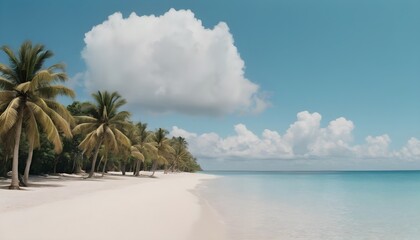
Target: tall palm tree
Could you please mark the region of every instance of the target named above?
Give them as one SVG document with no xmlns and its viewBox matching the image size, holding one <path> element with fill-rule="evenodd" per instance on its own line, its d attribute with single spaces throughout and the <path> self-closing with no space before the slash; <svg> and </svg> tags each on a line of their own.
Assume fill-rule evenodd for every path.
<svg viewBox="0 0 420 240">
<path fill-rule="evenodd" d="M 131 142 L 124 133 L 124 128 L 128 127 L 128 120 L 130 113 L 126 111 L 118 111 L 120 107 L 126 104 L 126 100 L 122 98 L 117 92 L 110 93 L 106 91 L 103 92 L 99 91 L 96 93 L 92 94 L 96 104 L 87 103 L 83 105 L 90 116 L 76 116 L 75 118 L 79 123 L 73 130 L 73 134 L 84 134 L 85 136 L 79 146 L 87 156 L 90 156 L 93 151 L 92 164 L 88 178 L 92 177 L 94 173 L 97 158 L 100 147 L 104 144 L 104 148 L 114 153 L 118 152 L 120 148 L 118 145 L 122 145 L 122 147 L 129 148 L 131 147 Z"/>
<path fill-rule="evenodd" d="M 157 168 L 159 164 L 165 164 L 165 166 L 168 162 L 169 161 L 165 158 L 165 154 L 166 156 L 174 151 L 170 144 L 170 139 L 166 138 L 169 132 L 164 129 L 160 128 L 156 130 L 152 136 L 152 140 L 157 150 L 157 153 L 155 159 L 153 160 L 152 167 L 152 174 L 151 176 L 153 177 Z"/>
<path fill-rule="evenodd" d="M 0 126 L 2 126 L 0 133 L 1 137 L 5 138 L 12 133 L 14 137 L 13 141 L 14 147 L 13 151 L 12 178 L 10 189 L 19 189 L 18 170 L 18 158 L 22 127 L 25 127 L 25 129 L 29 144 L 28 168 L 25 172 L 29 173 L 29 168 L 32 158 L 32 152 L 34 148 L 39 147 L 39 134 L 40 128 L 45 131 L 48 139 L 54 144 L 56 154 L 62 151 L 62 143 L 60 137 L 60 130 L 66 137 L 71 137 L 71 132 L 69 124 L 71 117 L 64 106 L 55 101 L 55 96 L 62 95 L 74 97 L 75 95 L 72 90 L 62 85 L 53 85 L 53 83 L 66 81 L 67 79 L 63 64 L 55 64 L 47 68 L 43 68 L 44 62 L 54 54 L 50 51 L 45 49 L 43 45 L 39 44 L 33 46 L 31 42 L 27 41 L 22 44 L 17 55 L 9 47 L 5 46 L 1 48 L 9 58 L 9 66 L 0 63 Z"/>
</svg>

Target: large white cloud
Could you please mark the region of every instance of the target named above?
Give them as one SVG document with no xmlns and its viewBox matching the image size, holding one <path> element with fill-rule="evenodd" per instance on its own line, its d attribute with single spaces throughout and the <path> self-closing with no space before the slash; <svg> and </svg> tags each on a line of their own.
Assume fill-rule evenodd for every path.
<svg viewBox="0 0 420 240">
<path fill-rule="evenodd" d="M 354 128 L 353 122 L 342 117 L 336 119 L 332 121 L 325 127 L 320 126 L 322 117 L 319 113 L 310 113 L 306 111 L 297 114 L 297 120 L 289 126 L 283 135 L 276 131 L 265 129 L 260 136 L 252 132 L 243 124 L 238 124 L 234 126 L 235 134 L 224 138 L 215 133 L 210 133 L 198 134 L 189 132 L 176 126 L 172 128 L 171 135 L 184 137 L 189 141 L 191 150 L 195 155 L 201 158 L 234 159 L 308 159 L 316 158 L 331 159 L 343 158 L 348 159 L 410 159 L 420 159 L 420 140 L 412 137 L 403 148 L 398 151 L 390 151 L 391 138 L 386 134 L 379 136 L 367 136 L 363 144 L 355 144 L 353 140 L 352 132 Z"/>
<path fill-rule="evenodd" d="M 244 63 L 235 47 L 233 38 L 226 23 L 221 22 L 212 28 L 205 28 L 190 10 L 176 10 L 172 9 L 161 16 L 137 16 L 134 12 L 126 19 L 118 12 L 108 17 L 106 21 L 92 28 L 85 36 L 85 48 L 81 54 L 87 65 L 87 86 L 88 90 L 106 89 L 119 91 L 131 104 L 153 112 L 178 112 L 192 114 L 217 115 L 235 112 L 259 112 L 265 110 L 267 103 L 259 91 L 259 86 L 244 77 Z"/>
</svg>

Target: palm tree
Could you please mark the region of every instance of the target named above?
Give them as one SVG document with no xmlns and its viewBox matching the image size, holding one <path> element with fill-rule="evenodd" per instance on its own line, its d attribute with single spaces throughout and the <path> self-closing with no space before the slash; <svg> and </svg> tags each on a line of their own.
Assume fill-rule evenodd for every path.
<svg viewBox="0 0 420 240">
<path fill-rule="evenodd" d="M 125 175 L 126 171 L 126 166 L 130 159 L 130 158 L 137 162 L 144 161 L 144 156 L 136 147 L 132 146 L 128 147 L 130 148 L 125 147 L 121 148 L 118 156 L 119 158 L 120 166 L 122 174 L 123 175 Z"/>
<path fill-rule="evenodd" d="M 128 125 L 127 119 L 129 118 L 130 113 L 126 111 L 118 111 L 118 109 L 126 103 L 126 100 L 121 98 L 121 96 L 116 92 L 110 93 L 106 91 L 103 92 L 99 91 L 96 93 L 92 94 L 96 104 L 87 103 L 83 105 L 90 116 L 76 116 L 75 118 L 79 123 L 73 130 L 73 134 L 84 134 L 85 136 L 79 146 L 87 156 L 90 156 L 92 152 L 93 152 L 91 169 L 88 178 L 92 177 L 94 173 L 96 161 L 98 156 L 99 149 L 103 145 L 106 150 L 115 153 L 119 151 L 119 144 L 126 148 L 131 148 L 131 142 L 123 132 Z"/>
<path fill-rule="evenodd" d="M 176 137 L 178 138 L 173 137 L 172 140 L 171 144 L 174 150 L 171 156 L 172 161 L 171 165 L 170 170 L 174 171 L 179 170 L 179 166 L 183 163 L 189 160 L 192 156 L 188 150 L 187 148 L 188 146 L 188 142 L 182 137 Z"/>
<path fill-rule="evenodd" d="M 67 80 L 67 76 L 64 71 L 64 64 L 55 64 L 45 69 L 42 68 L 45 61 L 54 55 L 51 51 L 45 50 L 43 45 L 38 44 L 34 46 L 28 41 L 22 44 L 17 55 L 7 46 L 0 48 L 8 55 L 10 67 L 0 63 L 0 113 L 0 126 L 2 126 L 0 132 L 1 138 L 8 138 L 7 136 L 13 134 L 14 138 L 13 141 L 14 147 L 13 151 L 12 178 L 10 189 L 19 189 L 18 170 L 18 161 L 19 147 L 22 130 L 24 126 L 30 147 L 28 157 L 27 170 L 25 170 L 26 180 L 28 175 L 32 157 L 32 150 L 40 146 L 39 135 L 40 128 L 46 132 L 48 140 L 54 144 L 56 153 L 61 152 L 62 146 L 59 131 L 63 132 L 65 136 L 71 137 L 71 131 L 69 125 L 71 118 L 65 107 L 55 101 L 56 95 L 62 95 L 74 97 L 74 92 L 70 89 L 62 85 L 52 85 L 53 83 Z"/>
<path fill-rule="evenodd" d="M 157 150 L 157 153 L 152 165 L 152 174 L 151 176 L 153 177 L 158 166 L 158 164 L 165 164 L 165 166 L 168 162 L 165 156 L 173 152 L 174 151 L 170 144 L 170 140 L 166 137 L 169 133 L 166 129 L 158 128 L 152 136 L 152 140 Z"/>
<path fill-rule="evenodd" d="M 147 123 L 142 123 L 140 122 L 134 125 L 135 132 L 134 130 L 133 133 L 135 133 L 135 137 L 136 138 L 132 139 L 133 145 L 133 146 L 138 152 L 135 170 L 134 174 L 135 176 L 139 176 L 140 170 L 140 166 L 141 160 L 143 163 L 146 156 L 156 155 L 157 153 L 157 149 L 151 141 L 152 140 L 152 136 L 153 134 L 151 132 L 147 131 Z"/>
</svg>

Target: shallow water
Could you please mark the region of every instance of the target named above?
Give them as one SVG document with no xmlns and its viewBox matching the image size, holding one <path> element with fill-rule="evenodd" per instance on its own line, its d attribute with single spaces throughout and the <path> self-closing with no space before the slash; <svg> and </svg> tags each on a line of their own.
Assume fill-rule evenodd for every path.
<svg viewBox="0 0 420 240">
<path fill-rule="evenodd" d="M 198 192 L 203 197 L 218 211 L 226 225 L 231 240 L 267 240 L 271 239 L 292 240 L 361 240 L 365 239 L 396 240 L 420 240 L 420 171 L 394 171 L 392 172 L 207 172 L 223 177 L 213 180 L 207 181 L 199 187 Z"/>
</svg>

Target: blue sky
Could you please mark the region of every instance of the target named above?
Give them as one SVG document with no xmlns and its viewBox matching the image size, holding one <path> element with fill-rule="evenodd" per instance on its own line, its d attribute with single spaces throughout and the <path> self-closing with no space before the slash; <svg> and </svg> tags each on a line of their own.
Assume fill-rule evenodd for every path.
<svg viewBox="0 0 420 240">
<path fill-rule="evenodd" d="M 285 136 L 286 132 L 295 121 L 299 112 L 318 113 L 322 116 L 319 129 L 327 128 L 329 122 L 342 117 L 351 122 L 351 140 L 346 140 L 350 149 L 359 146 L 362 150 L 366 136 L 381 136 L 385 134 L 389 137 L 388 152 L 400 151 L 411 137 L 420 138 L 420 30 L 420 1 L 363 1 L 311 0 L 269 1 L 52 1 L 1 1 L 0 6 L 0 20 L 2 24 L 0 44 L 7 44 L 14 48 L 27 39 L 44 44 L 55 53 L 54 61 L 65 61 L 69 77 L 84 72 L 89 68 L 81 54 L 86 45 L 84 37 L 93 27 L 101 24 L 116 12 L 121 12 L 124 19 L 134 12 L 139 16 L 152 14 L 158 16 L 165 14 L 170 8 L 191 10 L 206 29 L 212 29 L 220 22 L 226 23 L 234 40 L 234 45 L 245 65 L 245 78 L 259 86 L 258 94 L 271 105 L 258 114 L 235 111 L 221 114 L 191 114 L 175 110 L 170 113 L 151 113 L 140 108 L 133 110 L 135 119 L 148 122 L 151 128 L 164 127 L 171 130 L 174 125 L 186 132 L 196 134 L 190 141 L 199 141 L 201 134 L 213 132 L 223 141 L 230 136 L 241 136 L 233 127 L 242 124 L 261 139 L 245 143 L 239 143 L 231 148 L 237 150 L 264 139 L 261 135 L 265 128 Z M 243 166 L 249 164 L 250 168 L 260 163 L 247 159 L 241 155 L 225 154 L 230 149 L 225 149 L 218 155 L 203 155 L 202 164 L 211 168 L 248 168 Z M 278 161 L 272 157 L 264 163 L 267 168 L 274 166 L 301 169 L 329 168 L 329 162 L 311 162 L 309 168 L 303 163 Z M 361 150 L 353 150 L 346 158 L 353 159 L 369 156 L 373 158 L 405 158 L 400 154 L 379 155 L 359 154 Z M 387 168 L 389 164 L 377 160 L 367 163 L 367 168 Z M 341 162 L 330 168 L 363 168 L 359 162 L 354 165 Z M 90 99 L 83 86 L 77 87 L 78 99 Z M 329 152 L 325 155 L 315 154 L 315 158 L 333 158 L 338 156 Z M 290 159 L 313 158 L 313 154 L 299 155 L 294 154 Z M 389 168 L 412 166 L 401 160 Z M 193 143 L 197 151 L 204 150 Z M 232 158 L 243 159 L 232 163 Z M 264 153 L 254 149 L 256 155 Z M 6 61 L 3 54 L 0 61 Z"/>
</svg>

